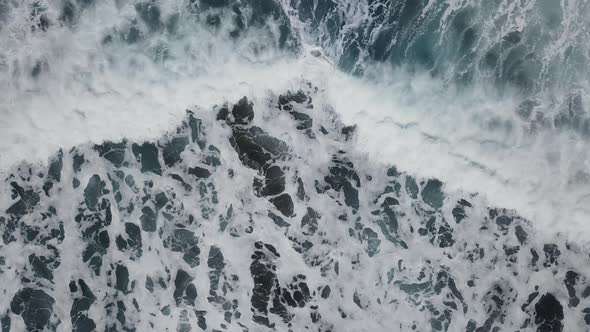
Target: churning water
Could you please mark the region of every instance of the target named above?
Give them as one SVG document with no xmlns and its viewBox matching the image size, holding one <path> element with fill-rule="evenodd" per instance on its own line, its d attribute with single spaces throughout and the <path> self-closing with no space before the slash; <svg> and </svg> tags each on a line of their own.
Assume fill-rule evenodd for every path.
<svg viewBox="0 0 590 332">
<path fill-rule="evenodd" d="M 412 0 L 43 0 L 0 0 L 0 247 L 0 322 L 5 330 L 154 331 L 224 330 L 233 331 L 501 331 L 506 330 L 583 331 L 590 320 L 588 245 L 590 209 L 590 2 L 583 0 Z"/>
</svg>

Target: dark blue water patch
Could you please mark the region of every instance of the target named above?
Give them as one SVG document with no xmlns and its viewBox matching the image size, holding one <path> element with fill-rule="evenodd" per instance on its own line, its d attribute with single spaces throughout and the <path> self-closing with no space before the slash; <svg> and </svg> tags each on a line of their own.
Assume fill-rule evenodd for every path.
<svg viewBox="0 0 590 332">
<path fill-rule="evenodd" d="M 104 158 L 112 163 L 117 167 L 121 167 L 125 159 L 125 155 L 127 147 L 125 142 L 116 143 L 110 142 L 106 142 L 99 145 L 95 145 L 94 148 L 99 154 L 99 156 Z M 79 156 L 78 159 L 74 159 L 74 163 L 79 164 L 80 162 Z M 76 165 L 74 168 L 79 170 L 80 167 Z"/>
<path fill-rule="evenodd" d="M 303 230 L 303 234 L 310 236 L 314 235 L 318 228 L 318 222 L 321 217 L 315 210 L 309 207 L 307 209 L 307 213 L 302 217 L 301 224 L 301 229 Z"/>
<path fill-rule="evenodd" d="M 40 201 L 40 197 L 38 193 L 31 189 L 26 189 L 22 187 L 16 182 L 11 182 L 10 184 L 12 188 L 12 198 L 20 198 L 17 202 L 10 206 L 6 211 L 7 214 L 11 214 L 18 218 L 23 216 L 32 211 L 39 202 Z"/>
<path fill-rule="evenodd" d="M 284 218 L 270 211 L 268 213 L 268 217 L 279 227 L 288 227 L 292 225 L 286 221 L 285 220 Z"/>
<path fill-rule="evenodd" d="M 185 304 L 194 306 L 197 295 L 197 291 L 195 285 L 191 282 L 195 279 L 189 273 L 179 268 L 174 281 L 175 288 L 173 296 L 177 306 L 178 305 Z"/>
<path fill-rule="evenodd" d="M 157 3 L 153 2 L 142 2 L 135 4 L 135 9 L 138 15 L 141 19 L 147 26 L 150 30 L 155 31 L 160 29 L 163 27 L 163 23 L 161 21 L 161 11 Z"/>
<path fill-rule="evenodd" d="M 564 315 L 563 308 L 560 302 L 556 299 L 554 295 L 550 293 L 542 295 L 539 301 L 535 306 L 535 323 L 539 325 L 536 331 L 560 331 L 563 329 L 563 325 L 561 321 L 564 319 Z"/>
<path fill-rule="evenodd" d="M 188 315 L 188 311 L 187 310 L 183 310 L 180 315 L 179 320 L 176 331 L 179 332 L 190 332 L 192 329 L 192 325 L 188 322 L 190 322 Z"/>
<path fill-rule="evenodd" d="M 162 176 L 162 170 L 161 166 L 159 162 L 159 151 L 155 144 L 146 142 L 141 145 L 137 144 L 132 144 L 132 151 L 136 158 L 141 164 L 141 169 L 142 173 L 151 172 Z"/>
<path fill-rule="evenodd" d="M 0 327 L 2 332 L 10 332 L 11 323 L 11 319 L 9 314 L 8 313 L 6 314 L 1 316 L 0 319 Z"/>
<path fill-rule="evenodd" d="M 167 143 L 164 147 L 163 152 L 163 158 L 165 163 L 167 167 L 172 167 L 176 164 L 182 160 L 181 155 L 185 148 L 189 143 L 188 137 L 176 137 L 171 139 L 171 141 Z"/>
<path fill-rule="evenodd" d="M 200 254 L 200 249 L 198 246 L 198 239 L 192 231 L 182 228 L 173 230 L 171 235 L 166 238 L 163 243 L 165 248 L 170 248 L 171 251 L 183 253 L 183 260 L 192 267 L 198 266 L 200 262 L 199 256 Z"/>
<path fill-rule="evenodd" d="M 10 304 L 11 311 L 15 314 L 21 316 L 28 331 L 34 331 L 53 328 L 50 321 L 53 311 L 53 307 L 55 303 L 55 299 L 46 293 L 44 290 L 31 288 L 22 288 L 14 296 Z"/>
<path fill-rule="evenodd" d="M 360 179 L 354 168 L 354 164 L 341 156 L 337 155 L 333 155 L 332 160 L 333 164 L 329 169 L 329 175 L 324 176 L 324 180 L 333 190 L 344 193 L 344 201 L 346 205 L 351 207 L 355 210 L 359 208 L 358 188 L 361 184 Z"/>
<path fill-rule="evenodd" d="M 288 147 L 286 143 L 276 138 L 269 135 L 260 128 L 255 126 L 245 129 L 236 126 L 232 128 L 233 132 L 230 142 L 238 154 L 243 163 L 249 167 L 259 170 L 266 168 L 273 162 L 285 156 L 288 151 Z"/>
<path fill-rule="evenodd" d="M 63 151 L 60 149 L 57 154 L 57 155 L 53 157 L 49 165 L 48 174 L 49 179 L 59 182 L 61 181 L 61 174 L 63 167 Z"/>
<path fill-rule="evenodd" d="M 75 281 L 71 281 L 69 285 L 70 291 L 74 298 L 70 313 L 73 331 L 80 332 L 87 332 L 94 331 L 96 327 L 94 320 L 88 317 L 88 311 L 92 305 L 96 302 L 97 299 L 85 282 L 81 279 L 78 279 L 78 287 Z"/>
<path fill-rule="evenodd" d="M 275 165 L 270 167 L 265 170 L 264 178 L 263 182 L 260 183 L 258 191 L 259 195 L 264 196 L 270 196 L 277 195 L 285 191 L 286 182 L 285 175 L 284 171 L 278 166 Z"/>
<path fill-rule="evenodd" d="M 270 199 L 270 201 L 277 209 L 277 210 L 281 212 L 284 216 L 289 217 L 293 216 L 294 212 L 294 205 L 293 201 L 291 197 L 288 193 L 285 193 Z"/>
<path fill-rule="evenodd" d="M 66 25 L 71 27 L 74 24 L 77 17 L 77 9 L 74 3 L 70 1 L 66 1 L 63 5 L 62 10 L 60 16 L 60 21 L 61 21 Z"/>
<path fill-rule="evenodd" d="M 443 203 L 444 195 L 441 189 L 443 183 L 436 179 L 432 179 L 427 182 L 423 189 L 421 193 L 422 199 L 428 205 L 435 209 L 442 207 Z"/>
<path fill-rule="evenodd" d="M 116 244 L 119 250 L 124 251 L 128 251 L 131 259 L 134 260 L 140 259 L 143 253 L 141 233 L 139 226 L 133 223 L 127 222 L 125 225 L 125 230 L 126 236 L 119 235 L 116 239 Z"/>
<path fill-rule="evenodd" d="M 198 1 L 203 7 L 207 7 L 207 6 L 215 8 L 220 8 L 228 6 L 230 2 L 230 0 L 200 0 Z M 197 0 L 191 0 L 191 2 L 197 2 Z"/>
<path fill-rule="evenodd" d="M 116 277 L 115 289 L 116 289 L 124 293 L 128 293 L 129 291 L 129 273 L 128 269 L 125 265 L 119 264 L 117 264 L 115 268 L 115 279 Z"/>
<path fill-rule="evenodd" d="M 197 167 L 193 167 L 189 168 L 188 173 L 189 174 L 194 176 L 200 179 L 206 179 L 210 177 L 211 176 L 211 172 L 207 169 L 202 167 L 195 166 Z"/>
<path fill-rule="evenodd" d="M 142 229 L 143 231 L 150 232 L 155 232 L 157 229 L 157 215 L 150 207 L 146 206 L 142 208 L 142 214 L 140 218 Z"/>
<path fill-rule="evenodd" d="M 36 277 L 43 278 L 53 282 L 54 275 L 53 277 L 53 270 L 60 265 L 60 261 L 54 257 L 35 256 L 35 254 L 31 254 L 28 259 L 32 269 Z"/>
</svg>

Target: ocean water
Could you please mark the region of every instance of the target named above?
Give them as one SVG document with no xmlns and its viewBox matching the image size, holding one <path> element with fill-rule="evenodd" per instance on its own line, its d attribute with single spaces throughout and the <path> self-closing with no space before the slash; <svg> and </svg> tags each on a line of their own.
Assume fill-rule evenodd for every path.
<svg viewBox="0 0 590 332">
<path fill-rule="evenodd" d="M 2 331 L 517 331 L 586 331 L 590 323 L 589 249 L 590 185 L 589 157 L 590 3 L 586 1 L 298 0 L 104 0 L 0 1 L 0 321 Z"/>
</svg>

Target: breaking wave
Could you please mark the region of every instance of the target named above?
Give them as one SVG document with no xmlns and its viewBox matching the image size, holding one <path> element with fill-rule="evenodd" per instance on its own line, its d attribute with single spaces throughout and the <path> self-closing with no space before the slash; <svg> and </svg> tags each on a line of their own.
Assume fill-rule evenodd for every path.
<svg viewBox="0 0 590 332">
<path fill-rule="evenodd" d="M 585 289 L 590 191 L 589 155 L 590 3 L 581 0 L 561 1 L 232 0 L 140 1 L 128 0 L 0 1 L 0 204 L 0 277 L 1 281 L 0 322 L 8 330 L 180 330 L 298 330 L 341 331 L 381 330 L 490 331 L 497 329 L 583 330 L 590 319 L 589 291 Z"/>
</svg>

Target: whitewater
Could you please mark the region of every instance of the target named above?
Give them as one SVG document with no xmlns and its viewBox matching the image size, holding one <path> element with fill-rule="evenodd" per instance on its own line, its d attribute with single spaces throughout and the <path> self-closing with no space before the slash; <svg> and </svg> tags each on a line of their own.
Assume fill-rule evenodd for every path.
<svg viewBox="0 0 590 332">
<path fill-rule="evenodd" d="M 586 330 L 590 317 L 588 247 L 590 200 L 588 93 L 590 89 L 590 4 L 586 1 L 273 1 L 192 0 L 188 1 L 0 1 L 0 231 L 4 236 L 0 251 L 0 319 L 3 331 L 38 330 L 225 330 L 407 331 Z M 262 163 L 239 143 L 244 136 L 271 156 Z M 273 282 L 259 290 L 258 268 Z M 300 292 L 296 305 L 287 300 L 287 292 Z M 85 254 L 95 241 L 97 262 Z M 269 174 L 281 167 L 280 181 Z M 31 319 L 45 309 L 47 319 Z"/>
</svg>

